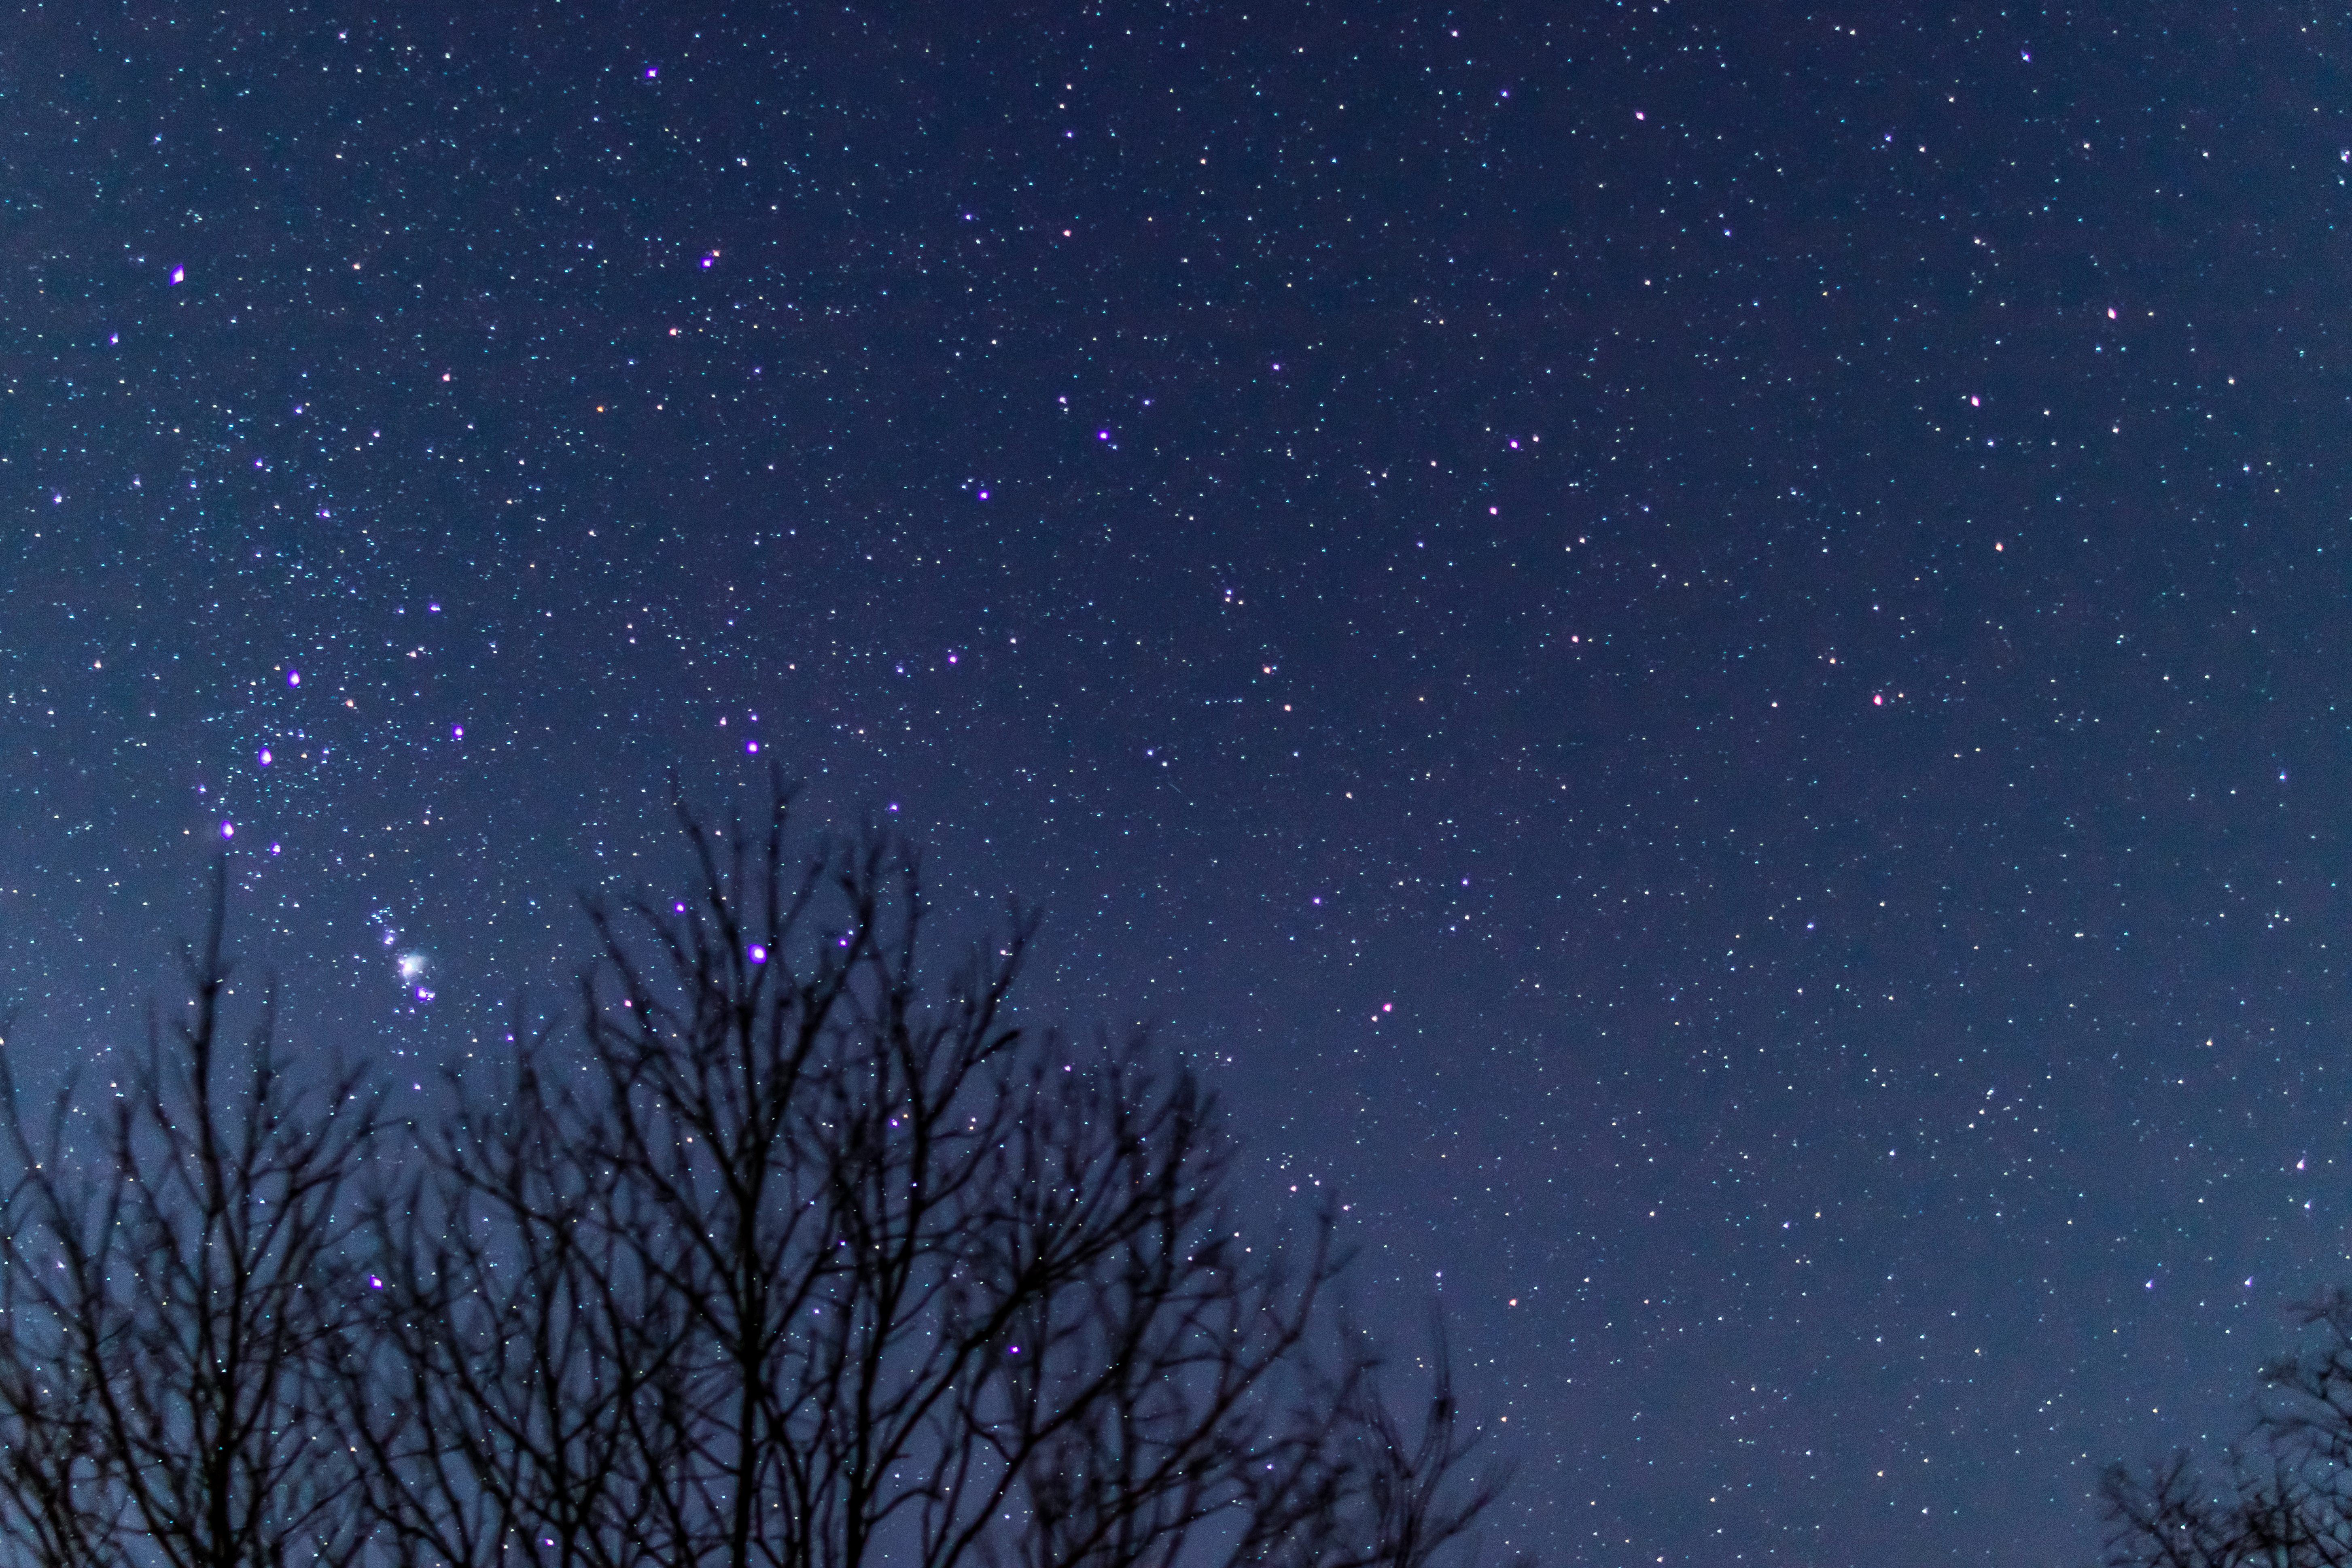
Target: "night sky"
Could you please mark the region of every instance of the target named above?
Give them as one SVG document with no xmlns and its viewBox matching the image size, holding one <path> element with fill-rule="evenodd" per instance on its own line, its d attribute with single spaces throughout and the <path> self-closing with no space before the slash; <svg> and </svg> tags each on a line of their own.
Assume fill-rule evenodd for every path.
<svg viewBox="0 0 2352 1568">
<path fill-rule="evenodd" d="M 668 777 L 712 805 L 793 773 L 812 829 L 873 812 L 926 843 L 946 951 L 1018 892 L 1047 911 L 1027 1015 L 1118 1028 L 1147 1019 L 1220 1088 L 1267 1206 L 1344 1193 L 1358 1305 L 1405 1344 L 1441 1300 L 1470 1403 L 1520 1479 L 1494 1533 L 1558 1563 L 2049 1564 L 2092 1555 L 2103 1464 L 2229 1434 L 2290 1301 L 2352 1271 L 2346 682 L 2351 26 L 2333 9 L 2201 5 L 1811 10 L 1738 4 L 707 7 L 602 5 L 14 8 L 0 40 L 0 982 L 36 1077 L 127 1039 L 228 823 L 240 946 L 278 973 L 292 1041 L 373 1056 L 420 1106 L 432 1065 L 492 1048 L 511 997 L 558 1006 L 584 936 L 578 890 L 664 882 Z"/>
</svg>

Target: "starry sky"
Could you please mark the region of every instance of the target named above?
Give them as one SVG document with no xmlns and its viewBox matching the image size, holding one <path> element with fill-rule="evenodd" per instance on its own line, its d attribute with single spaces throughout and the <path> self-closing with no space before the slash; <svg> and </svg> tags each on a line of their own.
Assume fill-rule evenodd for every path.
<svg viewBox="0 0 2352 1568">
<path fill-rule="evenodd" d="M 0 984 L 36 1076 L 91 1059 L 131 1028 L 227 826 L 242 948 L 279 975 L 291 1041 L 372 1055 L 398 1083 L 488 1047 L 513 996 L 556 998 L 584 937 L 575 895 L 667 878 L 667 780 L 717 803 L 785 768 L 814 826 L 875 814 L 921 838 L 950 945 L 1015 891 L 1046 910 L 1031 1016 L 1157 1027 L 1219 1087 L 1269 1204 L 1343 1192 L 1362 1310 L 1410 1336 L 1442 1300 L 1468 1398 L 1520 1477 L 1495 1533 L 1560 1563 L 2045 1564 L 2089 1558 L 2103 1464 L 2229 1433 L 2288 1302 L 2350 1271 L 2347 946 L 2347 246 L 2351 28 L 2325 9 L 2138 4 L 1812 9 L 1689 0 L 1544 5 L 471 5 L 17 6 L 0 49 Z"/>
</svg>

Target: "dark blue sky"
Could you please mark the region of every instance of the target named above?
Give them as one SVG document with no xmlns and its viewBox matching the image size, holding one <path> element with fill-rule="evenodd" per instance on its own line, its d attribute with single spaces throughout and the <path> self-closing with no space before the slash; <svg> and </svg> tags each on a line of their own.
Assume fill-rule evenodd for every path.
<svg viewBox="0 0 2352 1568">
<path fill-rule="evenodd" d="M 1441 1294 L 1475 1403 L 1521 1473 L 1500 1532 L 1560 1563 L 2055 1564 L 2092 1554 L 2100 1466 L 2227 1430 L 2289 1301 L 2347 1271 L 2347 26 L 2340 16 L 2208 5 L 1827 10 L 1662 3 L 1540 6 L 427 7 L 22 8 L 0 41 L 0 947 L 21 1050 L 55 1070 L 128 1028 L 224 822 L 234 823 L 245 945 L 281 972 L 292 1034 L 407 1066 L 479 1049 L 517 990 L 551 997 L 581 940 L 574 889 L 662 879 L 665 777 L 718 801 L 775 759 L 809 778 L 812 822 L 876 809 L 923 837 L 957 939 L 1010 889 L 1048 910 L 1033 1013 L 1159 1025 L 1220 1083 L 1269 1202 L 1315 1180 L 1348 1193 L 1365 1309 L 1410 1332 Z"/>
</svg>

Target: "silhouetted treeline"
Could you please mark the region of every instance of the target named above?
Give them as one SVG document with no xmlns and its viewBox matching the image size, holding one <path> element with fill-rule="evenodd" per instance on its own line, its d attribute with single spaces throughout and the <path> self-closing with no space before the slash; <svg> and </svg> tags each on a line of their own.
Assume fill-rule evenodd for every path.
<svg viewBox="0 0 2352 1568">
<path fill-rule="evenodd" d="M 468 1065 L 438 1126 L 387 1122 L 364 1074 L 322 1079 L 279 1053 L 268 1003 L 243 1036 L 227 1027 L 224 880 L 202 942 L 184 953 L 192 1000 L 129 1056 L 94 1117 L 90 1079 L 37 1115 L 5 1082 L 9 1179 L 0 1239 L 0 1532 L 30 1568 L 282 1568 L 299 1563 L 608 1568 L 1377 1568 L 1466 1560 L 1497 1476 L 1474 1469 L 1441 1352 L 1408 1420 L 1383 1397 L 1374 1357 L 1330 1300 L 1340 1263 L 1328 1208 L 1301 1235 L 1253 1227 L 1233 1203 L 1233 1149 L 1202 1086 L 1141 1040 L 1088 1046 L 1014 1026 L 1006 1008 L 1034 926 L 1024 915 L 937 977 L 925 971 L 917 858 L 887 834 L 798 857 L 782 789 L 762 820 L 719 828 L 683 817 L 696 870 L 688 895 L 591 910 L 603 956 L 581 979 L 576 1026 L 547 1035 L 516 1027 L 509 1060 Z"/>
</svg>

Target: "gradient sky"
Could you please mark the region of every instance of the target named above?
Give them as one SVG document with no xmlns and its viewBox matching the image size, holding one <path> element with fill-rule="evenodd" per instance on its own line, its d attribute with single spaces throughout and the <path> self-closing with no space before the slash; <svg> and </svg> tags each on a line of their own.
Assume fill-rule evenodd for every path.
<svg viewBox="0 0 2352 1568">
<path fill-rule="evenodd" d="M 717 803 L 778 763 L 806 778 L 812 825 L 881 814 L 927 842 L 949 947 L 1012 890 L 1047 909 L 1032 1015 L 1158 1027 L 1221 1086 L 1264 1201 L 1342 1189 L 1364 1310 L 1408 1337 L 1442 1299 L 1471 1401 L 1521 1477 L 1496 1532 L 1556 1563 L 2042 1564 L 2089 1559 L 2103 1464 L 2229 1431 L 2289 1301 L 2348 1273 L 2346 729 L 2352 29 L 2333 11 L 2203 5 L 1812 9 L 1740 4 L 706 6 L 23 6 L 0 37 L 0 978 L 37 1072 L 90 1060 L 130 1028 L 228 823 L 244 948 L 278 971 L 296 1041 L 367 1051 L 403 1082 L 492 1040 L 509 997 L 556 998 L 582 938 L 575 891 L 663 879 L 666 777 Z"/>
</svg>

